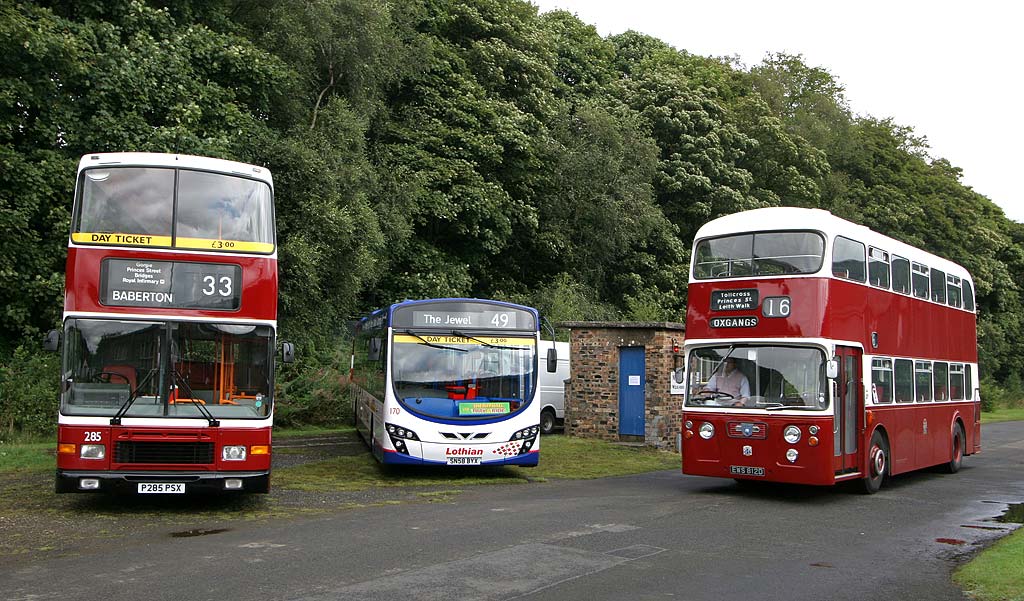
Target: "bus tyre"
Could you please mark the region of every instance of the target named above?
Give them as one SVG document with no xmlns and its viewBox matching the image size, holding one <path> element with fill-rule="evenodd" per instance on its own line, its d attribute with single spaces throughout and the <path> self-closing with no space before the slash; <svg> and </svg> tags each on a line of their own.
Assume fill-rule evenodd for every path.
<svg viewBox="0 0 1024 601">
<path fill-rule="evenodd" d="M 958 422 L 954 427 L 953 431 L 950 461 L 945 466 L 945 471 L 950 474 L 957 473 L 960 469 L 964 455 L 965 443 L 965 438 L 962 426 Z"/>
<path fill-rule="evenodd" d="M 875 494 L 881 487 L 883 482 L 889 471 L 889 449 L 885 437 L 877 431 L 873 434 L 869 447 L 868 464 L 866 477 L 862 479 L 865 494 Z"/>
<path fill-rule="evenodd" d="M 541 413 L 540 424 L 541 434 L 546 435 L 552 434 L 554 432 L 556 420 L 554 412 L 549 409 L 544 409 Z"/>
</svg>

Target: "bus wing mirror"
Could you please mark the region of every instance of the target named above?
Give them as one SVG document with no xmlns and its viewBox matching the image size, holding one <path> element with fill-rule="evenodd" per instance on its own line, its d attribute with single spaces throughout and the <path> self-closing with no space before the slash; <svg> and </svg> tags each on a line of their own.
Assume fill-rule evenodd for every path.
<svg viewBox="0 0 1024 601">
<path fill-rule="evenodd" d="M 60 340 L 60 333 L 56 330 L 50 330 L 46 335 L 43 342 L 43 348 L 47 351 L 58 351 Z"/>
<path fill-rule="evenodd" d="M 287 364 L 293 363 L 295 359 L 295 347 L 293 343 L 287 342 L 282 343 L 282 361 Z"/>
<path fill-rule="evenodd" d="M 558 361 L 556 349 L 552 346 L 551 348 L 547 349 L 546 362 L 546 368 L 549 373 L 555 373 L 557 370 L 557 361 Z"/>
<path fill-rule="evenodd" d="M 839 374 L 839 368 L 838 361 L 834 360 L 827 361 L 826 370 L 826 377 L 832 379 L 837 378 Z"/>
</svg>

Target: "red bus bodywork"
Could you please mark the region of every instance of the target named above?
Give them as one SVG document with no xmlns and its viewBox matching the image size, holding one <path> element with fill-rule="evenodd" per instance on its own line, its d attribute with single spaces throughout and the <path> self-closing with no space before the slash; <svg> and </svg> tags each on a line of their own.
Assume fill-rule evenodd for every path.
<svg viewBox="0 0 1024 601">
<path fill-rule="evenodd" d="M 109 415 L 67 414 L 62 410 L 59 415 L 56 489 L 58 493 L 108 491 L 161 492 L 160 486 L 185 484 L 183 490 L 172 491 L 222 490 L 264 493 L 269 491 L 271 463 L 272 400 L 269 411 L 257 419 L 229 419 L 209 420 L 201 416 L 175 417 L 142 417 L 127 415 L 116 421 Z M 276 330 L 277 308 L 277 253 L 257 254 L 78 244 L 70 241 L 67 258 L 64 313 L 65 320 L 73 319 L 203 323 L 256 324 Z M 186 262 L 233 265 L 240 267 L 240 297 L 238 310 L 224 310 L 103 305 L 101 301 L 101 267 L 107 258 L 147 262 Z M 224 161 L 171 155 L 94 155 L 92 158 L 115 156 L 114 165 L 151 166 L 174 168 L 223 169 Z M 217 375 L 209 364 L 190 364 L 184 360 L 173 364 L 195 386 L 216 390 L 214 379 L 247 367 L 233 360 L 225 368 L 223 358 Z M 82 444 L 101 445 L 106 449 L 102 458 L 85 458 L 79 455 Z M 245 459 L 226 460 L 221 454 L 225 446 L 246 448 Z M 133 388 L 137 382 L 135 374 L 123 378 Z M 118 372 L 119 365 L 102 368 L 108 372 Z M 271 186 L 270 176 L 265 172 L 260 178 Z M 179 402 L 199 403 L 199 399 L 175 399 Z M 225 382 L 221 382 L 220 396 L 225 395 Z M 156 485 L 155 489 L 143 490 L 142 485 Z M 237 170 L 214 173 L 236 174 Z M 273 373 L 271 353 L 269 371 Z"/>
<path fill-rule="evenodd" d="M 686 342 L 688 351 L 698 346 L 755 343 L 818 345 L 828 359 L 846 360 L 849 378 L 829 380 L 831 402 L 827 411 L 790 412 L 685 406 L 683 414 L 682 469 L 684 474 L 828 486 L 840 481 L 867 478 L 880 468 L 884 477 L 957 460 L 953 439 L 958 427 L 964 434 L 963 455 L 980 451 L 980 405 L 977 384 L 976 314 L 863 283 L 830 277 L 826 252 L 821 274 L 708 280 L 691 279 L 688 291 Z M 922 358 L 973 365 L 974 369 L 966 400 L 899 403 L 877 403 L 871 372 L 873 357 Z M 790 314 L 784 318 L 765 317 L 760 306 L 744 310 L 712 311 L 713 291 L 755 290 L 758 298 L 787 297 L 793 300 Z M 836 399 L 848 392 L 856 406 L 850 409 L 854 438 L 837 451 Z M 713 318 L 757 318 L 753 327 L 712 327 Z M 797 228 L 803 209 L 763 209 L 755 212 L 787 211 L 787 229 Z M 783 430 L 793 424 L 803 433 L 795 444 L 783 440 Z M 882 439 L 888 451 L 880 466 L 871 464 L 878 458 L 877 440 Z M 708 440 L 698 433 L 703 423 L 711 423 L 714 434 Z M 815 224 L 801 229 L 818 231 L 828 239 L 829 231 Z M 840 225 L 851 225 L 821 211 L 813 211 L 816 221 L 822 212 Z M 797 452 L 797 461 L 787 459 L 786 454 L 791 448 Z M 879 234 L 867 244 L 883 244 Z"/>
</svg>

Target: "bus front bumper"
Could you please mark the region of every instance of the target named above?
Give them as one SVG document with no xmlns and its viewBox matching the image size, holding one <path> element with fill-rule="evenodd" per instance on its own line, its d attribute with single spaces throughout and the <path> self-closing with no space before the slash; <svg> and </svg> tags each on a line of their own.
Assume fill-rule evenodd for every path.
<svg viewBox="0 0 1024 601">
<path fill-rule="evenodd" d="M 110 492 L 148 494 L 147 493 L 167 494 L 201 492 L 227 492 L 268 493 L 270 485 L 270 470 L 251 472 L 200 472 L 150 471 L 94 471 L 58 470 L 56 472 L 55 493 L 77 493 Z"/>
</svg>

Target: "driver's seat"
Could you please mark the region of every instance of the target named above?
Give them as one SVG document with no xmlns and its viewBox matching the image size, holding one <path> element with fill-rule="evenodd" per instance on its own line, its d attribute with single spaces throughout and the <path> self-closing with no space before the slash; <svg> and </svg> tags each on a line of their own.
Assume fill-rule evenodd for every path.
<svg viewBox="0 0 1024 601">
<path fill-rule="evenodd" d="M 130 387 L 131 390 L 135 390 L 137 379 L 137 373 L 134 366 L 125 364 L 117 364 L 115 365 L 107 365 L 102 368 L 102 372 L 116 374 L 123 377 Z M 120 383 L 115 380 L 111 383 Z"/>
</svg>

